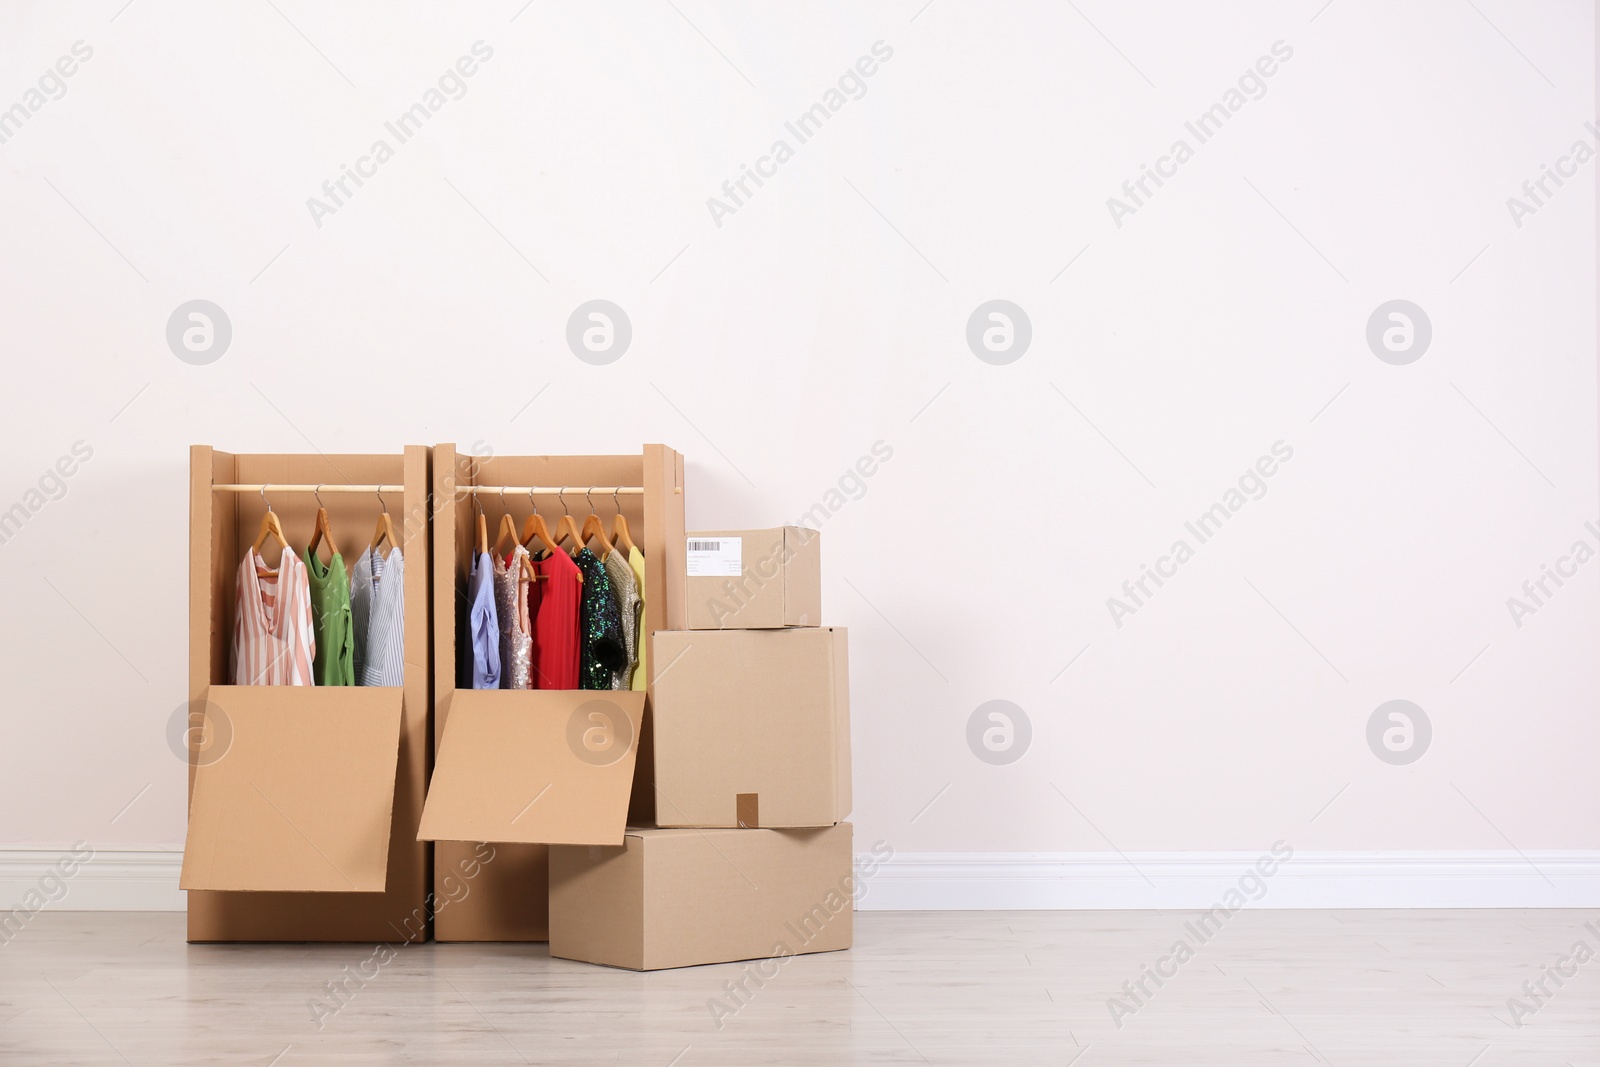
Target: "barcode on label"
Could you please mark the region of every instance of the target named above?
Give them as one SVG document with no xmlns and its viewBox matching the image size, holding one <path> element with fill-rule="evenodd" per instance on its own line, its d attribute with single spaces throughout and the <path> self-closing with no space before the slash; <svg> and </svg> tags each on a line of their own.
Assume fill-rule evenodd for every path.
<svg viewBox="0 0 1600 1067">
<path fill-rule="evenodd" d="M 703 537 L 687 539 L 686 574 L 692 577 L 739 577 L 742 572 L 742 537 Z"/>
</svg>

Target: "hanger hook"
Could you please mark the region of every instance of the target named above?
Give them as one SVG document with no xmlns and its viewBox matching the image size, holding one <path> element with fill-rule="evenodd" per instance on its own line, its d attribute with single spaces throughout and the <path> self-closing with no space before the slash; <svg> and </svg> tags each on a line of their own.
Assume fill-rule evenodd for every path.
<svg viewBox="0 0 1600 1067">
<path fill-rule="evenodd" d="M 538 515 L 536 498 L 533 486 L 529 486 L 528 493 L 530 500 L 530 506 L 534 515 Z"/>
<path fill-rule="evenodd" d="M 594 487 L 592 486 L 585 490 L 586 504 L 591 512 L 595 511 L 592 499 L 592 492 Z"/>
<path fill-rule="evenodd" d="M 558 492 L 558 500 L 565 516 L 569 512 L 565 504 L 564 495 L 567 487 L 563 485 Z"/>
<path fill-rule="evenodd" d="M 621 487 L 613 486 L 613 493 L 614 511 L 620 516 L 620 500 L 619 496 Z"/>
<path fill-rule="evenodd" d="M 266 488 L 264 483 L 260 489 L 260 494 L 266 509 L 270 514 L 273 510 L 269 500 L 266 495 L 265 488 Z"/>
<path fill-rule="evenodd" d="M 381 488 L 375 492 L 378 498 L 383 512 L 386 516 L 388 513 L 386 503 L 384 500 Z"/>
<path fill-rule="evenodd" d="M 318 483 L 318 485 L 314 488 L 313 493 L 319 508 L 320 509 L 324 509 L 324 505 L 320 497 L 320 489 L 324 483 Z"/>
</svg>

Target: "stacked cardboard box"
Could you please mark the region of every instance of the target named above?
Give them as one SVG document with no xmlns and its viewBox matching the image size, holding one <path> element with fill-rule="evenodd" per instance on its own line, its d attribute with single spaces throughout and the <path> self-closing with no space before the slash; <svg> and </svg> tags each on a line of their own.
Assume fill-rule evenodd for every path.
<svg viewBox="0 0 1600 1067">
<path fill-rule="evenodd" d="M 790 526 L 773 530 L 688 533 L 684 590 L 688 629 L 656 631 L 651 642 L 653 766 L 641 765 L 641 774 L 653 774 L 655 828 L 628 830 L 618 846 L 556 846 L 551 849 L 549 907 L 551 955 L 642 970 L 843 949 L 851 944 L 853 904 L 851 798 L 846 630 L 820 626 L 820 534 Z"/>
</svg>

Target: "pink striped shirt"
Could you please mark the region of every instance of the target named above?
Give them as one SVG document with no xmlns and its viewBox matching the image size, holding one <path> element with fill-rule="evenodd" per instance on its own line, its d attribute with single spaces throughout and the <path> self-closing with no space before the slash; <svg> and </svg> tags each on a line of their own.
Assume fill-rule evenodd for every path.
<svg viewBox="0 0 1600 1067">
<path fill-rule="evenodd" d="M 284 551 L 276 575 L 268 567 L 254 548 L 245 555 L 237 572 L 235 620 L 232 647 L 232 674 L 234 685 L 312 685 L 315 648 L 308 576 L 305 565 L 292 551 Z"/>
</svg>

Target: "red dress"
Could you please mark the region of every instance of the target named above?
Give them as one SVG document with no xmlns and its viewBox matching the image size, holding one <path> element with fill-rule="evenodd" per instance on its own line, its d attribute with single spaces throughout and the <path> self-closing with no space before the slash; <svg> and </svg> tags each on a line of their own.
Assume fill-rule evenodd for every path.
<svg viewBox="0 0 1600 1067">
<path fill-rule="evenodd" d="M 533 626 L 532 689 L 579 689 L 580 643 L 579 636 L 580 569 L 566 552 L 555 552 L 533 562 L 536 572 L 541 576 L 538 607 Z"/>
</svg>

